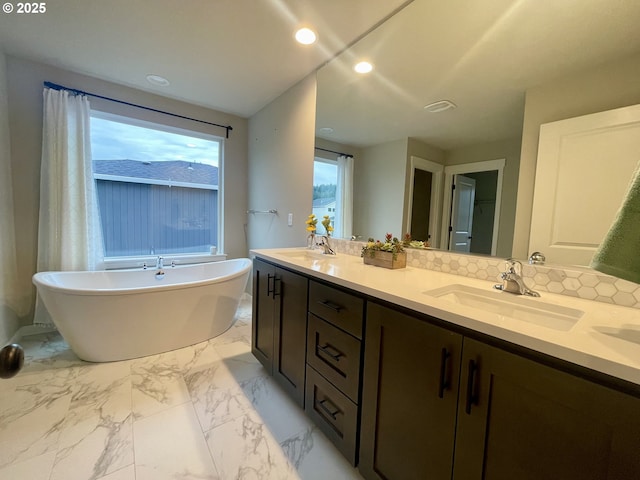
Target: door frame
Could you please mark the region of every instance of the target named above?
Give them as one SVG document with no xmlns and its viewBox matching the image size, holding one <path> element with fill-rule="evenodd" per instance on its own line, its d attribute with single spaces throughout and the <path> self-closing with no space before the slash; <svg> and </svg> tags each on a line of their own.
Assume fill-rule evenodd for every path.
<svg viewBox="0 0 640 480">
<path fill-rule="evenodd" d="M 449 228 L 451 220 L 451 213 L 452 199 L 449 193 L 452 185 L 454 175 L 458 174 L 477 173 L 487 171 L 493 171 L 497 170 L 496 201 L 493 229 L 491 252 L 492 257 L 497 254 L 497 246 L 501 205 L 502 189 L 504 170 L 506 159 L 498 159 L 471 163 L 448 166 L 444 166 L 444 183 L 446 191 L 443 196 L 442 219 L 441 237 L 440 244 L 448 248 Z"/>
<path fill-rule="evenodd" d="M 410 233 L 413 204 L 413 194 L 415 174 L 415 170 L 422 170 L 432 173 L 431 200 L 429 222 L 429 231 L 433 233 L 430 240 L 430 246 L 434 248 L 438 248 L 440 219 L 442 210 L 441 210 L 444 171 L 445 169 L 444 165 L 419 157 L 411 155 L 410 160 L 409 178 L 407 204 L 407 213 L 404 231 Z"/>
</svg>

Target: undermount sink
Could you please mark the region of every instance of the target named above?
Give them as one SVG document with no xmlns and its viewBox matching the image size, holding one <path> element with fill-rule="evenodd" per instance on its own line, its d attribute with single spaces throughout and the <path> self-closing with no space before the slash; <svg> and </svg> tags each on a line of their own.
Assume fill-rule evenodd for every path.
<svg viewBox="0 0 640 480">
<path fill-rule="evenodd" d="M 324 254 L 319 251 L 311 250 L 292 250 L 288 251 L 284 251 L 278 252 L 278 255 L 289 258 L 295 260 L 322 260 L 326 259 L 329 255 Z"/>
<path fill-rule="evenodd" d="M 515 295 L 510 293 L 487 290 L 456 284 L 444 287 L 424 292 L 424 294 L 435 297 L 457 304 L 475 308 L 514 319 L 561 331 L 569 331 L 584 314 L 583 311 L 559 305 L 547 303 L 537 298 L 536 299 Z"/>
</svg>

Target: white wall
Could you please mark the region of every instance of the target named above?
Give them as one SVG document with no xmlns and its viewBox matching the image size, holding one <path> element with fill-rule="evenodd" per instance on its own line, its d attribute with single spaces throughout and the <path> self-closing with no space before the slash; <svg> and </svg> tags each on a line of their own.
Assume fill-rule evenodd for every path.
<svg viewBox="0 0 640 480">
<path fill-rule="evenodd" d="M 44 81 L 49 81 L 66 86 L 181 115 L 215 123 L 232 125 L 233 129 L 224 144 L 223 188 L 224 192 L 224 249 L 230 258 L 247 256 L 248 251 L 243 227 L 247 205 L 247 120 L 243 118 L 135 89 L 37 63 L 8 56 L 7 61 L 9 112 L 11 143 L 11 161 L 13 185 L 19 288 L 23 295 L 27 295 L 32 305 L 35 291 L 30 280 L 36 268 L 38 212 L 42 130 L 42 94 Z M 225 131 L 214 127 L 97 99 L 90 98 L 92 107 L 116 114 L 127 115 L 144 120 L 186 128 L 224 137 Z M 21 322 L 28 323 L 29 315 Z"/>
<path fill-rule="evenodd" d="M 406 161 L 407 149 L 407 138 L 362 149 L 362 155 L 354 161 L 354 210 L 353 231 L 354 235 L 362 235 L 365 241 L 369 237 L 382 240 L 387 231 L 400 239 L 403 234 L 403 214 L 405 194 Z"/>
<path fill-rule="evenodd" d="M 250 249 L 302 246 L 306 244 L 307 235 L 305 221 L 312 210 L 313 170 L 315 126 L 316 79 L 315 73 L 302 80 L 249 119 L 249 175 L 248 208 L 261 211 L 276 209 L 279 215 L 251 214 L 246 215 L 248 225 L 248 244 Z M 287 215 L 293 213 L 293 226 L 287 226 Z"/>
<path fill-rule="evenodd" d="M 6 188 L 6 183 L 10 183 L 11 172 L 10 157 L 10 134 L 7 99 L 8 95 L 6 59 L 5 55 L 0 49 L 0 177 L 2 181 L 0 188 L 0 245 L 0 347 L 7 343 L 19 327 L 19 309 L 28 310 L 27 301 L 21 301 L 12 285 L 16 276 L 14 227 L 13 212 L 13 200 L 11 189 Z"/>
<path fill-rule="evenodd" d="M 500 219 L 496 256 L 508 258 L 512 255 L 514 228 L 515 222 L 520 154 L 521 142 L 519 138 L 505 140 L 492 142 L 464 147 L 447 151 L 445 164 L 448 166 L 464 164 L 490 160 L 505 159 L 505 165 L 503 173 L 503 181 L 501 201 Z"/>
<path fill-rule="evenodd" d="M 532 88 L 527 91 L 526 96 L 517 201 L 513 256 L 519 258 L 528 258 L 528 248 L 540 125 L 545 123 L 637 104 L 640 103 L 640 53 L 629 57 L 616 60 L 609 63 Z"/>
</svg>

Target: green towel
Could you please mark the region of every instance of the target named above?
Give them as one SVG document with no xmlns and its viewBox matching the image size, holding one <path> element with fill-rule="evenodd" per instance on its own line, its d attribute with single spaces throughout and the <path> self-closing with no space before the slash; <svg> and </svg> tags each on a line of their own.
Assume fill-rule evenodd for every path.
<svg viewBox="0 0 640 480">
<path fill-rule="evenodd" d="M 640 162 L 636 169 L 622 205 L 617 214 L 613 224 L 592 259 L 590 266 L 594 269 L 613 276 L 640 284 Z"/>
</svg>

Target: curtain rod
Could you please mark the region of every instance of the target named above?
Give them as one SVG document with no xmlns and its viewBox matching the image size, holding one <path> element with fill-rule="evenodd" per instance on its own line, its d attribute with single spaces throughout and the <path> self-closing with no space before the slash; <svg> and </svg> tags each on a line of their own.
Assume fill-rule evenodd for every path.
<svg viewBox="0 0 640 480">
<path fill-rule="evenodd" d="M 226 129 L 226 138 L 229 138 L 229 132 L 234 129 L 229 125 L 223 125 L 193 118 L 168 112 L 140 105 L 112 98 L 91 93 L 59 85 L 51 82 L 45 81 L 43 86 L 56 90 L 65 90 L 78 95 L 85 95 L 117 103 L 142 109 L 153 112 L 201 123 Z"/>
<path fill-rule="evenodd" d="M 354 156 L 350 154 L 345 153 L 331 150 L 318 147 L 313 147 L 317 150 L 318 150 L 343 156 L 353 158 Z"/>
</svg>

